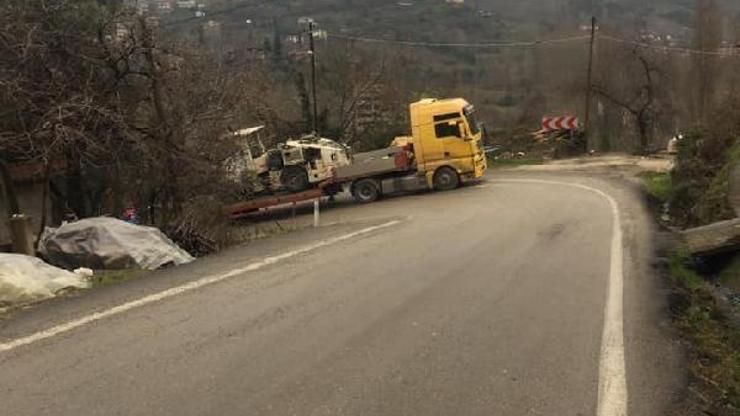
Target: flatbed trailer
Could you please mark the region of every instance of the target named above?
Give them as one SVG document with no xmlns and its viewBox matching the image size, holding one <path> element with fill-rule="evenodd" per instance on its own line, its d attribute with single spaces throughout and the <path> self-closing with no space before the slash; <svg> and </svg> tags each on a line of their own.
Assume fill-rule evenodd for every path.
<svg viewBox="0 0 740 416">
<path fill-rule="evenodd" d="M 336 169 L 333 173 L 332 178 L 320 184 L 318 188 L 294 194 L 270 195 L 235 204 L 227 208 L 227 214 L 233 219 L 243 218 L 261 210 L 279 206 L 305 202 L 336 195 L 343 190 L 349 190 L 357 201 L 365 203 L 372 202 L 384 194 L 389 194 L 401 190 L 415 190 L 419 189 L 404 184 L 404 178 L 411 176 L 415 179 L 411 182 L 419 183 L 416 173 L 416 168 L 413 162 L 413 154 L 409 148 L 399 147 L 390 147 L 380 150 L 356 155 L 352 164 Z"/>
</svg>

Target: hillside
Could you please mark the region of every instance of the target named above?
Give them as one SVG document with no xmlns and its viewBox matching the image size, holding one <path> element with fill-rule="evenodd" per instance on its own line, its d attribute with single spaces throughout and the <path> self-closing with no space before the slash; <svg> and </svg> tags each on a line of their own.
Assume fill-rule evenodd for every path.
<svg viewBox="0 0 740 416">
<path fill-rule="evenodd" d="M 248 50 L 265 59 L 279 49 L 284 56 L 300 57 L 288 62 L 292 70 L 308 74 L 307 62 L 301 59 L 307 47 L 296 37 L 306 29 L 299 24 L 299 18 L 309 16 L 317 22 L 319 29 L 329 32 L 329 39 L 318 41 L 319 71 L 319 94 L 323 103 L 331 102 L 330 96 L 341 95 L 331 77 L 342 79 L 338 74 L 346 64 L 347 49 L 361 50 L 392 61 L 394 86 L 384 80 L 386 89 L 402 91 L 404 100 L 422 96 L 463 96 L 477 104 L 484 120 L 494 126 L 519 126 L 530 131 L 536 128 L 543 115 L 554 114 L 582 115 L 588 62 L 588 35 L 591 15 L 596 15 L 607 32 L 620 32 L 624 38 L 636 38 L 647 31 L 665 40 L 669 34 L 674 47 L 691 47 L 696 0 L 465 0 L 463 4 L 439 0 L 212 0 L 206 4 L 206 17 L 194 18 L 191 11 L 178 10 L 165 19 L 170 34 L 198 39 L 210 38 L 209 45 L 233 57 Z M 561 43 L 531 46 L 474 48 L 456 47 L 411 47 L 391 43 L 396 40 L 426 43 L 495 43 L 524 42 L 573 37 L 580 39 Z M 736 0 L 718 0 L 724 20 L 724 39 L 734 43 L 740 35 L 740 3 Z M 604 103 L 612 119 L 603 128 L 611 130 L 624 123 L 619 109 Z M 675 68 L 690 68 L 691 62 L 675 54 L 670 59 Z M 300 113 L 299 104 L 281 105 L 280 112 Z M 346 37 L 391 40 L 387 43 L 348 41 Z M 284 76 L 275 82 L 284 86 L 296 84 Z M 328 108 L 329 117 L 338 117 L 339 109 Z M 627 150 L 632 145 L 628 137 L 625 144 L 615 147 Z M 203 31 L 206 26 L 217 29 L 206 36 Z M 287 91 L 286 95 L 301 96 L 301 92 Z M 270 69 L 273 74 L 287 73 Z M 601 71 L 610 69 L 600 65 Z"/>
<path fill-rule="evenodd" d="M 627 29 L 656 31 L 677 36 L 685 36 L 691 27 L 696 0 L 538 0 L 468 0 L 461 4 L 452 4 L 442 0 L 311 0 L 266 1 L 254 0 L 213 0 L 206 3 L 209 16 L 230 25 L 242 25 L 249 18 L 258 29 L 271 26 L 275 21 L 289 33 L 299 16 L 311 16 L 325 28 L 332 31 L 365 36 L 383 36 L 424 41 L 493 41 L 515 36 L 514 40 L 525 40 L 544 35 L 554 30 L 566 28 L 576 29 L 594 14 L 607 23 Z M 740 12 L 740 2 L 733 0 L 718 0 L 725 13 L 728 29 L 734 19 Z M 178 18 L 185 16 L 184 11 Z"/>
</svg>

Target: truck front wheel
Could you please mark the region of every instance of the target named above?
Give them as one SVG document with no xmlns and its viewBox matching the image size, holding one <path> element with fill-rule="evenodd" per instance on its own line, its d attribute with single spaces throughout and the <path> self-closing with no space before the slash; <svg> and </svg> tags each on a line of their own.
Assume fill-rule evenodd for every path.
<svg viewBox="0 0 740 416">
<path fill-rule="evenodd" d="M 455 189 L 460 186 L 460 180 L 459 176 L 456 171 L 449 167 L 441 167 L 435 174 L 433 180 L 434 188 L 438 191 L 446 191 Z"/>
<path fill-rule="evenodd" d="M 355 200 L 361 203 L 371 203 L 379 199 L 380 195 L 380 190 L 377 181 L 370 179 L 364 179 L 355 183 L 352 188 L 352 193 Z"/>
</svg>

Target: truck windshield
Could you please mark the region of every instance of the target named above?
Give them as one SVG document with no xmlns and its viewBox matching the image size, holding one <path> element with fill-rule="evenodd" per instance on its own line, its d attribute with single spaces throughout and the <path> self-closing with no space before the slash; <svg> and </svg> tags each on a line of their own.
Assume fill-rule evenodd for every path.
<svg viewBox="0 0 740 416">
<path fill-rule="evenodd" d="M 463 112 L 467 120 L 472 134 L 477 135 L 480 131 L 480 126 L 477 119 L 473 106 L 469 106 L 464 108 Z"/>
</svg>

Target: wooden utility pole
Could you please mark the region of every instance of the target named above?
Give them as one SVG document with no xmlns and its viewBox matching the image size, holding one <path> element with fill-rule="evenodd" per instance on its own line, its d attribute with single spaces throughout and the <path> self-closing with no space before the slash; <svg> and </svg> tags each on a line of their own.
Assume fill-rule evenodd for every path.
<svg viewBox="0 0 740 416">
<path fill-rule="evenodd" d="M 314 37 L 314 22 L 309 20 L 309 36 L 310 48 L 311 70 L 311 86 L 312 90 L 313 110 L 313 132 L 318 134 L 317 92 L 316 91 L 316 56 Z"/>
<path fill-rule="evenodd" d="M 588 139 L 588 133 L 590 122 L 592 95 L 593 69 L 593 65 L 595 46 L 597 23 L 597 19 L 594 15 L 591 22 L 591 34 L 589 55 L 587 79 L 585 112 L 584 127 L 584 133 Z"/>
</svg>

